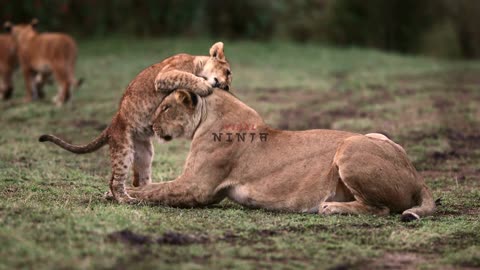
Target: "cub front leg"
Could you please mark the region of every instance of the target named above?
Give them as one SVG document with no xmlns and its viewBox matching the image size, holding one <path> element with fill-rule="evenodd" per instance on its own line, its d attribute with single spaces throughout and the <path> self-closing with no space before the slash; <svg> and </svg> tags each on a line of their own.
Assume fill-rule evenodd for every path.
<svg viewBox="0 0 480 270">
<path fill-rule="evenodd" d="M 0 96 L 3 100 L 7 100 L 11 98 L 13 92 L 12 71 L 7 71 L 0 79 Z"/>
<path fill-rule="evenodd" d="M 194 75 L 194 74 L 182 71 L 174 70 L 170 70 L 172 71 L 159 72 L 155 80 L 155 89 L 162 92 L 169 93 L 177 89 L 182 88 L 188 89 L 201 96 L 206 96 L 212 93 L 212 85 L 208 81 L 203 78 Z"/>
<path fill-rule="evenodd" d="M 30 102 L 34 99 L 36 98 L 35 82 L 34 78 L 34 74 L 32 70 L 28 67 L 24 67 L 22 71 L 24 76 L 26 91 L 26 96 L 24 97 L 24 101 L 26 102 Z"/>
</svg>

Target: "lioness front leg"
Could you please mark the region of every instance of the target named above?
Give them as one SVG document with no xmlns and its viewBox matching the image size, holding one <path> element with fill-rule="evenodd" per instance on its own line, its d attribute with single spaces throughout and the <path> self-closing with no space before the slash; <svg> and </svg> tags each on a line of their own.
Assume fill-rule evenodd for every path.
<svg viewBox="0 0 480 270">
<path fill-rule="evenodd" d="M 138 200 L 149 203 L 155 203 L 168 206 L 179 207 L 196 207 L 209 205 L 221 201 L 225 196 L 217 194 L 212 190 L 207 188 L 202 188 L 195 184 L 177 179 L 177 180 L 167 182 L 155 183 L 141 187 L 127 187 L 127 193 Z"/>
<path fill-rule="evenodd" d="M 157 91 L 166 92 L 168 93 L 177 89 L 182 88 L 188 89 L 192 91 L 201 96 L 206 96 L 212 93 L 212 85 L 208 81 L 203 78 L 194 75 L 194 74 L 177 70 L 170 70 L 172 71 L 159 72 L 155 80 L 155 88 Z"/>
</svg>

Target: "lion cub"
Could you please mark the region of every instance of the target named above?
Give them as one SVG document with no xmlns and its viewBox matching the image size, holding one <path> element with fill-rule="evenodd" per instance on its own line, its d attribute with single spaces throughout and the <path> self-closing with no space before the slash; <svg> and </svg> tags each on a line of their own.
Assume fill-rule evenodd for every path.
<svg viewBox="0 0 480 270">
<path fill-rule="evenodd" d="M 110 189 L 117 201 L 127 203 L 136 201 L 125 192 L 124 183 L 127 178 L 128 172 L 133 164 L 133 186 L 141 186 L 151 183 L 151 166 L 153 155 L 152 136 L 154 135 L 150 121 L 153 114 L 160 103 L 167 94 L 178 88 L 186 88 L 202 96 L 209 95 L 212 91 L 212 87 L 220 87 L 225 90 L 229 89 L 232 79 L 232 75 L 229 64 L 225 57 L 222 42 L 217 42 L 210 48 L 210 56 L 194 56 L 186 54 L 179 54 L 168 58 L 143 70 L 129 84 L 121 100 L 119 108 L 110 125 L 94 141 L 82 146 L 72 145 L 57 137 L 50 135 L 43 135 L 39 138 L 39 142 L 50 141 L 67 150 L 78 154 L 89 153 L 95 151 L 104 145 L 109 143 L 112 171 L 112 177 L 110 183 Z"/>
<path fill-rule="evenodd" d="M 17 65 L 16 48 L 13 40 L 10 35 L 0 35 L 0 97 L 5 100 L 9 99 L 11 97 L 13 90 L 13 84 L 12 79 L 13 73 Z"/>
<path fill-rule="evenodd" d="M 49 79 L 52 73 L 58 85 L 58 94 L 54 99 L 55 105 L 60 106 L 69 100 L 71 96 L 71 87 L 81 85 L 81 80 L 76 80 L 74 74 L 77 55 L 77 49 L 75 41 L 68 35 L 60 33 L 44 33 L 40 34 L 35 30 L 39 20 L 33 19 L 31 23 L 14 25 L 10 22 L 6 22 L 3 27 L 11 33 L 17 48 L 17 52 L 26 85 L 26 94 L 25 101 L 29 102 L 31 100 L 44 97 L 43 86 Z"/>
</svg>

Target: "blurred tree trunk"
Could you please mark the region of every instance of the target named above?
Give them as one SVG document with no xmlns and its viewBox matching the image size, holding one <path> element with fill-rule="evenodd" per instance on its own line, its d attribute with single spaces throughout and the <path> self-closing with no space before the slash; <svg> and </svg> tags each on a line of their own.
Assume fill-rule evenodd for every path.
<svg viewBox="0 0 480 270">
<path fill-rule="evenodd" d="M 464 58 L 476 58 L 480 57 L 480 1 L 472 0 L 446 0 L 446 5 L 449 15 L 452 20 L 455 27 L 459 44 Z"/>
</svg>

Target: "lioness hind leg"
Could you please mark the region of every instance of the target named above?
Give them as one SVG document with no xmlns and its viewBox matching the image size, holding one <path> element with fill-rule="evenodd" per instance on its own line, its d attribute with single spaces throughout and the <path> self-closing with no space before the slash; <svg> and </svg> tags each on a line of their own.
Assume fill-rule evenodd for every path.
<svg viewBox="0 0 480 270">
<path fill-rule="evenodd" d="M 385 207 L 378 207 L 370 206 L 362 202 L 358 201 L 352 201 L 350 202 L 325 202 L 320 205 L 319 213 L 327 215 L 336 214 L 371 214 L 381 216 L 388 215 L 390 211 Z"/>
<path fill-rule="evenodd" d="M 134 176 L 133 185 L 135 187 L 143 186 L 151 183 L 151 169 L 152 161 L 154 153 L 154 149 L 150 139 L 145 140 L 134 140 L 134 151 L 133 172 Z"/>
</svg>

